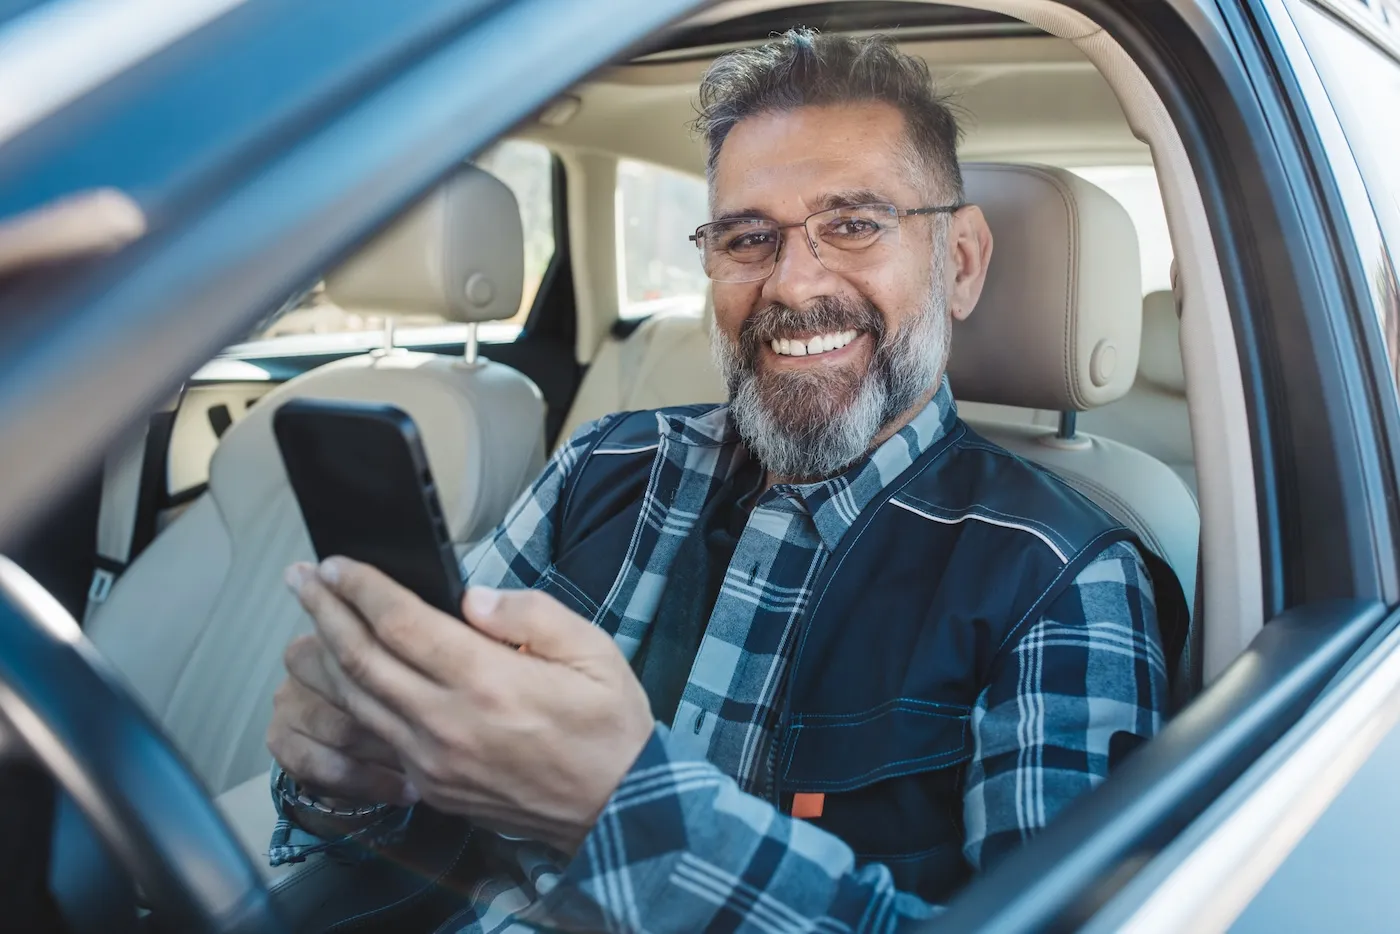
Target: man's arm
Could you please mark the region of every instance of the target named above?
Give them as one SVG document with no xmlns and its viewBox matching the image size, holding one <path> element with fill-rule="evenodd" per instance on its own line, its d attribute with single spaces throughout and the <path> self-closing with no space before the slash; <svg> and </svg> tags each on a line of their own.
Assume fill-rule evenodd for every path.
<svg viewBox="0 0 1400 934">
<path fill-rule="evenodd" d="M 581 426 L 547 463 L 540 476 L 513 505 L 500 525 L 468 551 L 461 563 L 464 580 L 473 585 L 516 589 L 533 587 L 553 560 L 552 547 L 562 497 L 570 473 L 612 423 L 613 415 Z M 301 861 L 311 855 L 333 849 L 349 854 L 392 841 L 406 827 L 412 807 L 381 808 L 363 817 L 343 817 L 325 814 L 308 807 L 287 805 L 288 799 L 295 801 L 301 791 L 275 760 L 271 776 L 273 797 L 278 816 L 270 844 L 269 857 L 272 866 Z M 287 742 L 299 741 L 298 730 L 281 731 Z M 289 672 L 293 680 L 296 676 L 289 654 Z M 278 696 L 289 695 L 287 684 Z"/>
<path fill-rule="evenodd" d="M 967 773 L 964 796 L 965 857 L 975 869 L 984 870 L 1027 841 L 1072 800 L 1100 784 L 1122 757 L 1159 731 L 1168 702 L 1167 675 L 1150 581 L 1143 561 L 1132 546 L 1120 542 L 1107 548 L 1021 639 L 992 683 L 982 692 L 973 711 L 974 755 Z"/>
<path fill-rule="evenodd" d="M 895 889 L 888 870 L 878 863 L 857 867 L 853 852 L 837 837 L 782 814 L 766 802 L 741 792 L 733 781 L 708 763 L 670 756 L 667 731 L 660 726 L 603 810 L 559 884 L 526 917 L 548 925 L 630 931 L 695 931 L 732 920 L 737 931 L 790 926 L 806 930 L 887 932 L 940 909 Z M 1144 740 L 1157 730 L 1168 692 L 1150 587 L 1135 551 L 1117 544 L 1095 559 L 1026 635 L 980 697 L 974 716 L 975 751 L 964 799 L 967 858 L 976 869 L 993 862 L 1045 825 L 1073 798 L 1101 783 L 1126 735 Z"/>
</svg>

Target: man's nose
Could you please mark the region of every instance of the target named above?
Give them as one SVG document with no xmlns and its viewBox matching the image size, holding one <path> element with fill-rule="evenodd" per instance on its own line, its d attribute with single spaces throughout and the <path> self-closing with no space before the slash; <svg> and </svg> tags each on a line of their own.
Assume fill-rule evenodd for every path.
<svg viewBox="0 0 1400 934">
<path fill-rule="evenodd" d="M 799 308 L 814 298 L 831 293 L 834 275 L 819 262 L 809 240 L 805 226 L 797 226 L 783 230 L 784 237 L 776 259 L 774 271 L 764 282 L 762 296 L 766 303 L 777 303 L 790 308 Z"/>
</svg>

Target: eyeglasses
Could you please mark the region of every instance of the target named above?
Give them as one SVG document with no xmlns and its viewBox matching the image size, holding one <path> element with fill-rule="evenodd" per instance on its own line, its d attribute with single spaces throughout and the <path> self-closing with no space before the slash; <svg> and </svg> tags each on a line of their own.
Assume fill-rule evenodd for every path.
<svg viewBox="0 0 1400 934">
<path fill-rule="evenodd" d="M 708 278 L 718 282 L 738 283 L 765 279 L 773 273 L 783 241 L 782 230 L 804 226 L 808 245 L 817 260 L 831 272 L 844 273 L 877 266 L 893 257 L 899 241 L 900 220 L 904 217 L 955 212 L 966 205 L 958 204 L 902 210 L 890 203 L 868 203 L 825 210 L 808 216 L 803 222 L 783 225 L 767 219 L 752 217 L 731 218 L 701 225 L 689 238 L 701 252 L 703 267 Z"/>
</svg>

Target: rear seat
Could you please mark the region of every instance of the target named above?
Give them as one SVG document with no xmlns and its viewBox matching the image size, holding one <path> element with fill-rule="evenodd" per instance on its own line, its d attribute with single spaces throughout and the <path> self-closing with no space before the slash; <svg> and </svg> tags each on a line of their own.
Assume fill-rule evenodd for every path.
<svg viewBox="0 0 1400 934">
<path fill-rule="evenodd" d="M 727 390 L 711 359 L 709 334 L 714 311 L 707 291 L 704 309 L 700 316 L 677 313 L 660 315 L 647 319 L 626 337 L 609 337 L 596 354 L 570 408 L 557 443 L 563 444 L 582 423 L 616 411 L 639 410 L 686 404 L 727 401 Z"/>
</svg>

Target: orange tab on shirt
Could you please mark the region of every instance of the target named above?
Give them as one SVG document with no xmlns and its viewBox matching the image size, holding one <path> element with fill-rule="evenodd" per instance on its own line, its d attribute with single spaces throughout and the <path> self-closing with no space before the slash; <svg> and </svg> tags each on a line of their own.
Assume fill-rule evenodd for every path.
<svg viewBox="0 0 1400 934">
<path fill-rule="evenodd" d="M 824 805 L 825 793 L 794 793 L 791 811 L 791 817 L 802 819 L 814 819 L 822 816 Z"/>
</svg>

